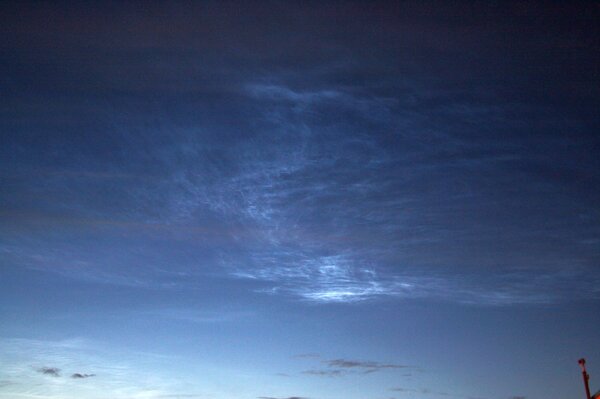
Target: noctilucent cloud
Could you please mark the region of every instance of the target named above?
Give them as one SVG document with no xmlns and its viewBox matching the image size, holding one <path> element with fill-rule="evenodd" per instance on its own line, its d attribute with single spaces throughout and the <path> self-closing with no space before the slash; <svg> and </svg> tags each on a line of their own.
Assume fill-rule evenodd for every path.
<svg viewBox="0 0 600 399">
<path fill-rule="evenodd" d="M 513 399 L 584 398 L 577 358 L 587 357 L 593 392 L 600 387 L 600 9 L 596 2 L 355 2 L 351 1 L 49 2 L 4 1 L 0 9 L 0 399 L 444 399 Z"/>
</svg>

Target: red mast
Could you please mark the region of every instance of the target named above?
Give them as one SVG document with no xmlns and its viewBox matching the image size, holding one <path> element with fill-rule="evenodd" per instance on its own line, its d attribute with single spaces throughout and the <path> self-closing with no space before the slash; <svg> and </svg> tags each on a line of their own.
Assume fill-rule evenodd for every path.
<svg viewBox="0 0 600 399">
<path fill-rule="evenodd" d="M 589 376 L 586 371 L 585 364 L 585 359 L 581 358 L 578 362 L 582 369 L 582 374 L 584 382 L 586 393 L 586 395 L 587 399 L 591 399 L 591 396 L 589 386 Z"/>
</svg>

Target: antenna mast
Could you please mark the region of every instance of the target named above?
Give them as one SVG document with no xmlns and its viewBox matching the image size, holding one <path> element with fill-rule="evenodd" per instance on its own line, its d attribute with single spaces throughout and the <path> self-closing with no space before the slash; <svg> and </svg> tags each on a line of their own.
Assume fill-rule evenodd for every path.
<svg viewBox="0 0 600 399">
<path fill-rule="evenodd" d="M 585 387 L 587 399 L 591 399 L 591 396 L 589 386 L 589 376 L 586 370 L 585 365 L 585 359 L 581 358 L 578 362 L 582 369 L 582 375 Z"/>
</svg>

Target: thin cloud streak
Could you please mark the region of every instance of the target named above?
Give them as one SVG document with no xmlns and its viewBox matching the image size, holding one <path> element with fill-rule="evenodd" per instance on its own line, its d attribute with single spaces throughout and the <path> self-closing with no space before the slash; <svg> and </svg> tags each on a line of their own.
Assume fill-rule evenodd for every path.
<svg viewBox="0 0 600 399">
<path fill-rule="evenodd" d="M 302 374 L 313 376 L 330 377 L 341 377 L 350 374 L 370 374 L 387 370 L 412 369 L 416 369 L 416 367 L 412 366 L 388 363 L 383 363 L 372 361 L 366 361 L 343 359 L 332 359 L 330 360 L 322 360 L 321 363 L 328 367 L 324 369 L 312 369 L 303 371 Z"/>
</svg>

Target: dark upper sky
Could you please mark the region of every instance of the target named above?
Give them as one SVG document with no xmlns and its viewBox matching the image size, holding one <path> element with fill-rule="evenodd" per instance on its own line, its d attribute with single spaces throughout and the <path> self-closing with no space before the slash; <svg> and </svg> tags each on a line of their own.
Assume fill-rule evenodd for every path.
<svg viewBox="0 0 600 399">
<path fill-rule="evenodd" d="M 575 360 L 584 355 L 600 369 L 600 264 L 599 7 L 597 2 L 270 2 L 2 2 L 0 11 L 0 398 L 97 398 L 108 393 L 114 399 L 141 397 L 368 399 L 457 397 L 490 399 L 564 397 L 582 394 Z"/>
</svg>

